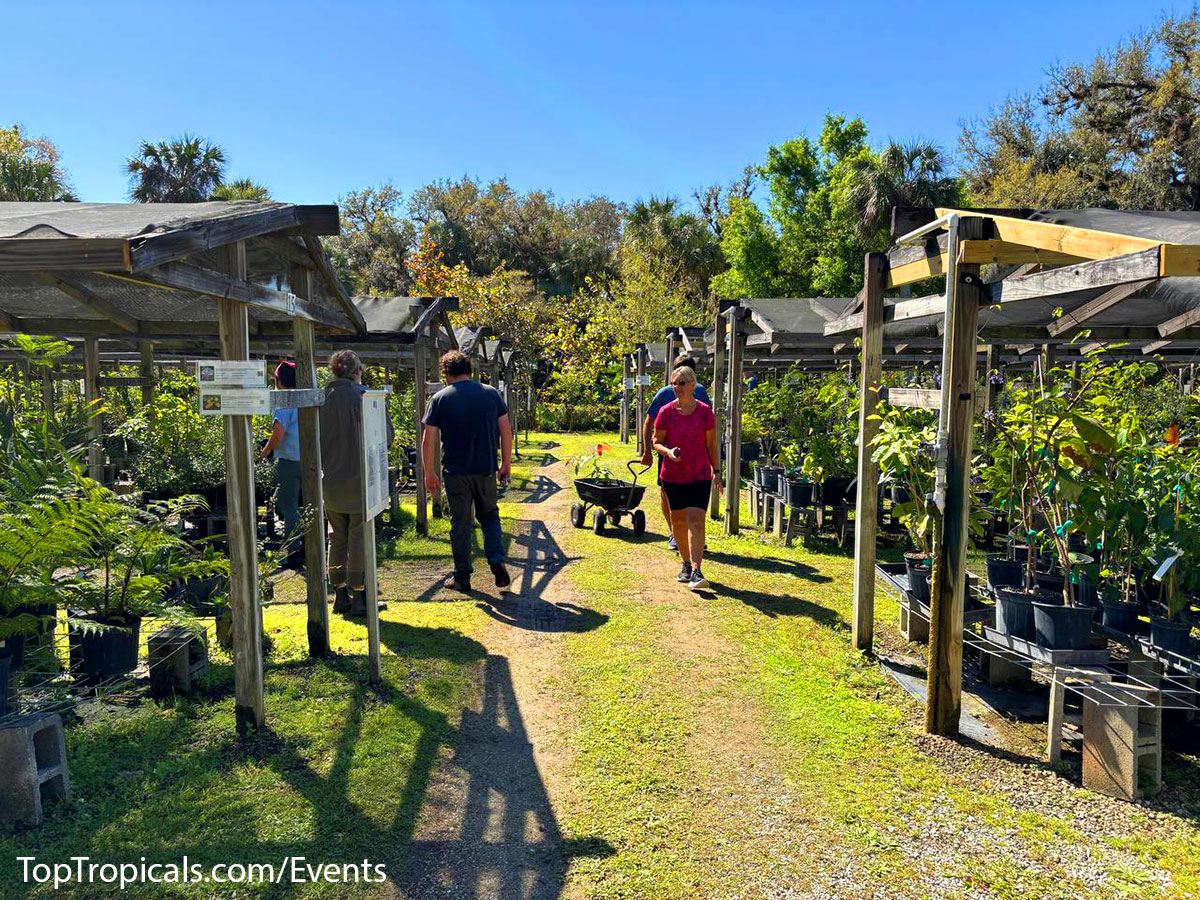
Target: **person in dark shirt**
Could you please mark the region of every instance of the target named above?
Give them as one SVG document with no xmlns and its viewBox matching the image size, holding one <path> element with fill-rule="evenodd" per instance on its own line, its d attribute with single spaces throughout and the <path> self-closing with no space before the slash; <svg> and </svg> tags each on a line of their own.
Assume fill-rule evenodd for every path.
<svg viewBox="0 0 1200 900">
<path fill-rule="evenodd" d="M 641 463 L 644 467 L 652 465 L 654 423 L 661 409 L 675 401 L 676 397 L 673 387 L 668 384 L 657 391 L 647 409 L 645 420 L 642 424 L 643 432 L 643 451 Z M 673 528 L 673 520 L 666 490 L 662 486 L 663 482 L 660 474 L 658 480 L 660 488 L 660 505 L 669 536 L 668 549 L 677 551 L 677 543 Z M 674 360 L 671 369 L 686 367 L 695 372 L 697 365 L 696 360 L 688 354 L 681 354 Z M 696 381 L 694 395 L 695 399 L 711 407 L 712 404 L 705 388 Z"/>
<path fill-rule="evenodd" d="M 470 592 L 472 516 L 477 517 L 483 534 L 485 555 L 498 587 L 507 588 L 512 581 L 504 565 L 501 525 L 497 499 L 497 479 L 506 483 L 510 475 L 513 437 L 507 406 L 497 390 L 472 379 L 472 366 L 469 357 L 455 349 L 440 357 L 440 370 L 447 385 L 431 399 L 423 419 L 424 429 L 421 445 L 423 455 L 426 489 L 435 495 L 441 484 L 433 463 L 435 447 L 441 440 L 442 472 L 451 518 L 451 546 L 454 563 L 454 585 L 456 589 Z M 497 447 L 501 453 L 497 465 Z"/>
</svg>

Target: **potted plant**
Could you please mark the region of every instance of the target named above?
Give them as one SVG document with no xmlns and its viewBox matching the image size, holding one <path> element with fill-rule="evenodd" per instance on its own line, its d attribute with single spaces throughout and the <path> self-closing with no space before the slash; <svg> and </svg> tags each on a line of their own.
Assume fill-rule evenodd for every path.
<svg viewBox="0 0 1200 900">
<path fill-rule="evenodd" d="M 108 493 L 98 497 L 99 509 L 96 528 L 88 546 L 88 559 L 64 590 L 68 599 L 68 627 L 71 666 L 84 682 L 93 682 L 127 673 L 137 666 L 140 625 L 144 615 L 170 615 L 165 599 L 168 588 L 181 579 L 211 574 L 212 564 L 201 559 L 195 548 L 182 539 L 170 522 L 197 507 L 196 501 L 187 499 L 151 503 L 143 510 Z"/>
<path fill-rule="evenodd" d="M 803 453 L 798 442 L 790 440 L 780 451 L 780 461 L 784 468 L 783 491 L 785 502 L 794 507 L 807 507 L 813 504 L 814 485 L 811 479 L 805 476 L 801 470 Z"/>
<path fill-rule="evenodd" d="M 933 520 L 925 499 L 933 491 L 935 472 L 933 462 L 925 448 L 936 438 L 930 412 L 889 406 L 876 416 L 880 419 L 880 430 L 873 442 L 873 460 L 880 467 L 882 484 L 902 489 L 907 499 L 893 505 L 892 512 L 907 532 L 912 548 L 904 554 L 910 593 L 915 600 L 927 605 L 930 598 L 928 581 L 932 547 Z"/>
<path fill-rule="evenodd" d="M 1160 533 L 1162 546 L 1156 555 L 1161 562 L 1153 577 L 1161 584 L 1163 616 L 1151 616 L 1150 639 L 1152 645 L 1169 653 L 1186 655 L 1190 652 L 1192 624 L 1190 614 L 1193 597 L 1200 588 L 1200 495 L 1200 489 L 1194 468 L 1198 463 L 1195 455 L 1185 455 L 1176 439 L 1159 450 L 1164 491 L 1160 493 L 1165 502 L 1160 504 L 1155 520 Z"/>
</svg>

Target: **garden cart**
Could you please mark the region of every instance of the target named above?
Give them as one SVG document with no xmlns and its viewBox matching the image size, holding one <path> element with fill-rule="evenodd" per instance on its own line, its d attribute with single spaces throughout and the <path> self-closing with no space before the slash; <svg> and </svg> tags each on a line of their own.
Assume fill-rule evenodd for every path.
<svg viewBox="0 0 1200 900">
<path fill-rule="evenodd" d="M 630 514 L 633 534 L 639 537 L 645 533 L 646 521 L 645 511 L 638 509 L 646 487 L 638 484 L 638 478 L 649 470 L 651 466 L 641 466 L 639 472 L 634 468 L 640 464 L 632 460 L 626 463 L 633 479 L 629 481 L 606 477 L 574 479 L 574 483 L 580 502 L 571 506 L 571 523 L 578 528 L 585 527 L 589 510 L 594 510 L 592 514 L 592 527 L 595 534 L 603 534 L 607 523 L 618 527 L 624 515 Z"/>
</svg>

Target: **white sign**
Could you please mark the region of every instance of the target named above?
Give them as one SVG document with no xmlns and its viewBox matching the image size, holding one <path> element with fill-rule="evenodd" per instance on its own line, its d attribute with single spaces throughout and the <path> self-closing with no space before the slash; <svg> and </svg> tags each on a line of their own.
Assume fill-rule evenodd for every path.
<svg viewBox="0 0 1200 900">
<path fill-rule="evenodd" d="M 636 377 L 636 384 L 640 386 L 651 386 L 653 383 L 652 376 L 648 375 L 641 375 Z"/>
<path fill-rule="evenodd" d="M 635 379 L 632 377 L 628 377 L 623 380 L 623 386 L 625 390 L 632 390 L 635 386 Z"/>
<path fill-rule="evenodd" d="M 202 415 L 218 416 L 223 415 L 267 415 L 271 413 L 270 390 L 264 386 L 250 388 L 201 385 L 199 395 L 200 411 Z"/>
<path fill-rule="evenodd" d="M 266 388 L 265 360 L 236 361 L 196 360 L 196 377 L 201 388 L 208 386 L 255 388 Z"/>
<path fill-rule="evenodd" d="M 374 518 L 386 509 L 389 503 L 388 472 L 387 392 L 382 391 L 365 391 L 362 397 L 362 413 L 364 466 L 365 480 L 364 486 L 365 512 L 367 518 Z"/>
</svg>

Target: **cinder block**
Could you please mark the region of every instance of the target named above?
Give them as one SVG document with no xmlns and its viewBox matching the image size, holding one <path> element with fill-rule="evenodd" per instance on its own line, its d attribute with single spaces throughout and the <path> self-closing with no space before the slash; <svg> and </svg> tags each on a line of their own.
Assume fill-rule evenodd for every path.
<svg viewBox="0 0 1200 900">
<path fill-rule="evenodd" d="M 0 728 L 0 821 L 38 826 L 43 822 L 43 802 L 53 799 L 71 801 L 70 779 L 66 760 L 62 721 L 58 714 L 42 713 L 24 717 Z"/>
<path fill-rule="evenodd" d="M 151 693 L 157 697 L 165 697 L 174 694 L 189 694 L 193 689 L 194 683 L 208 671 L 207 633 L 196 634 L 180 626 L 166 626 L 148 639 L 148 656 Z"/>
<path fill-rule="evenodd" d="M 1113 697 L 1100 696 L 1099 702 L 1090 696 L 1085 696 L 1083 707 L 1083 783 L 1086 788 L 1128 801 L 1134 801 L 1157 792 L 1161 786 L 1161 700 L 1157 691 L 1134 685 L 1123 685 L 1112 691 Z M 1121 690 L 1130 694 L 1126 704 L 1121 703 Z M 1139 703 L 1132 697 L 1136 694 L 1147 703 Z"/>
</svg>

